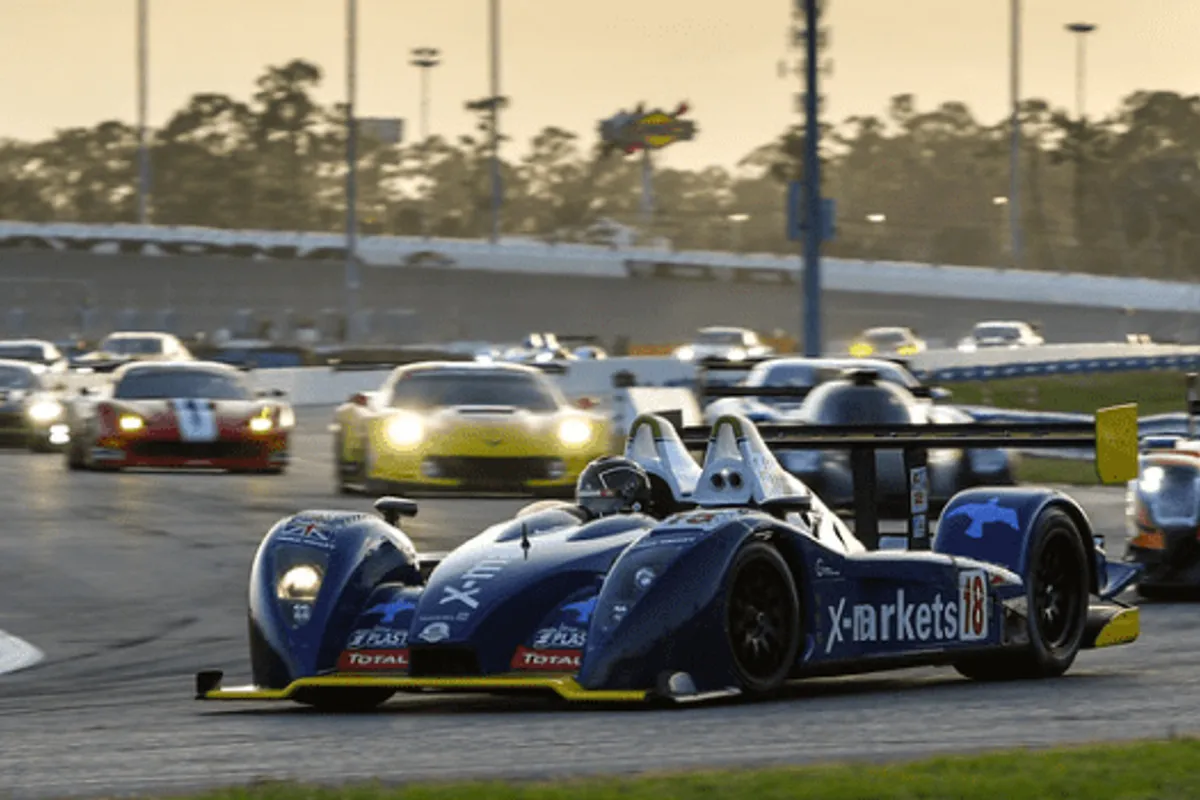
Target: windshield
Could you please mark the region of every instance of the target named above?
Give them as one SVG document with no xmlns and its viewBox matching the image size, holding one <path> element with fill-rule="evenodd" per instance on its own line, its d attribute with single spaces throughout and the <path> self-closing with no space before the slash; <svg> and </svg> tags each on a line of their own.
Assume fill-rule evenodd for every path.
<svg viewBox="0 0 1200 800">
<path fill-rule="evenodd" d="M 0 345 L 0 358 L 25 361 L 40 362 L 45 360 L 46 356 L 44 348 L 38 345 Z"/>
<path fill-rule="evenodd" d="M 545 380 L 532 375 L 508 372 L 430 372 L 408 374 L 394 384 L 390 405 L 394 407 L 421 409 L 460 406 L 508 406 L 541 412 L 556 411 L 560 405 L 552 389 Z"/>
<path fill-rule="evenodd" d="M 97 349 L 101 351 L 121 355 L 158 355 L 164 352 L 163 340 L 157 337 L 108 337 L 101 341 Z"/>
<path fill-rule="evenodd" d="M 812 423 L 824 425 L 907 424 L 921 422 L 920 418 L 906 401 L 893 390 L 877 386 L 851 386 L 841 383 L 831 383 L 820 386 L 811 393 L 801 409 L 801 415 Z"/>
<path fill-rule="evenodd" d="M 252 400 L 252 394 L 238 377 L 213 371 L 186 370 L 139 370 L 125 375 L 116 386 L 113 396 L 119 399 L 163 399 L 188 398 L 222 400 Z"/>
<path fill-rule="evenodd" d="M 997 339 L 1014 340 L 1020 338 L 1020 332 L 1017 327 L 1005 325 L 981 325 L 974 328 L 974 336 L 978 339 Z"/>
<path fill-rule="evenodd" d="M 707 345 L 740 346 L 744 345 L 744 337 L 742 332 L 738 331 L 701 331 L 698 336 L 697 343 Z"/>
<path fill-rule="evenodd" d="M 811 386 L 820 381 L 819 369 L 813 365 L 803 364 L 785 364 L 773 365 L 768 363 L 754 368 L 744 381 L 746 386 L 775 387 Z"/>
<path fill-rule="evenodd" d="M 887 345 L 896 345 L 905 343 L 908 339 L 904 332 L 897 330 L 878 330 L 867 332 L 864 338 L 868 341 L 874 344 Z"/>
<path fill-rule="evenodd" d="M 30 370 L 17 367 L 0 367 L 0 389 L 24 389 L 33 388 L 36 384 L 36 378 Z"/>
</svg>

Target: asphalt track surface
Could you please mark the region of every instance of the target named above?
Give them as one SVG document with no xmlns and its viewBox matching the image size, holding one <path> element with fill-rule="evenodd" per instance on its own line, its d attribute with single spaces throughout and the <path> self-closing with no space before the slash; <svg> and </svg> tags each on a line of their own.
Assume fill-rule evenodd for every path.
<svg viewBox="0 0 1200 800">
<path fill-rule="evenodd" d="M 944 668 L 802 683 L 777 700 L 662 710 L 569 709 L 549 701 L 478 697 L 397 699 L 373 714 L 329 716 L 290 704 L 201 704 L 192 699 L 193 673 L 200 668 L 224 668 L 235 683 L 248 678 L 244 597 L 250 561 L 262 534 L 276 518 L 303 508 L 369 508 L 369 499 L 334 496 L 326 411 L 303 410 L 296 446 L 298 461 L 286 476 L 67 473 L 60 457 L 10 453 L 0 455 L 4 521 L 0 544 L 0 628 L 28 640 L 47 654 L 41 665 L 0 677 L 0 797 L 29 798 L 164 792 L 274 778 L 323 781 L 525 777 L 855 759 L 880 760 L 995 747 L 1156 736 L 1195 725 L 1200 696 L 1196 665 L 1200 642 L 1194 607 L 1165 604 L 1143 607 L 1143 638 L 1133 646 L 1083 654 L 1067 677 L 1052 681 L 990 685 L 970 683 Z M 421 549 L 447 549 L 519 507 L 521 500 L 428 499 L 408 528 Z M 1112 489 L 1077 492 L 1109 542 L 1120 539 L 1121 496 Z"/>
<path fill-rule="evenodd" d="M 513 341 L 536 329 L 576 335 L 621 331 L 634 343 L 669 343 L 689 340 L 696 329 L 708 325 L 742 325 L 767 333 L 778 329 L 797 337 L 800 333 L 802 290 L 797 284 L 737 283 L 660 278 L 614 279 L 512 274 L 455 269 L 363 267 L 361 300 L 364 308 L 413 311 L 403 331 L 393 334 L 407 341 L 489 340 Z M 180 334 L 231 326 L 238 309 L 251 309 L 258 317 L 278 319 L 285 308 L 315 318 L 322 310 L 343 308 L 343 266 L 337 262 L 253 260 L 224 257 L 165 257 L 0 250 L 0 312 L 7 306 L 26 309 L 24 334 L 62 338 L 80 329 L 75 313 L 85 296 L 91 295 L 99 312 L 95 322 L 101 335 L 122 324 L 119 309 L 140 309 L 144 325 L 154 325 L 152 314 L 161 309 L 175 309 Z M 1047 341 L 1071 343 L 1123 340 L 1126 333 L 1143 332 L 1162 338 L 1197 339 L 1196 315 L 1149 313 L 1126 316 L 1120 310 L 1042 305 L 1033 296 L 1025 303 L 937 299 L 876 294 L 866 285 L 861 292 L 825 292 L 823 296 L 823 332 L 830 346 L 874 325 L 910 325 L 926 337 L 954 343 L 982 319 L 1011 318 L 1042 322 Z"/>
</svg>

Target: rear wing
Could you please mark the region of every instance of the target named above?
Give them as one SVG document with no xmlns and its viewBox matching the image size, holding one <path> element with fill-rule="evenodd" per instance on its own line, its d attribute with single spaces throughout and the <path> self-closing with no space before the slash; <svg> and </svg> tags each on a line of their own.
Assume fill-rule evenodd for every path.
<svg viewBox="0 0 1200 800">
<path fill-rule="evenodd" d="M 1041 449 L 1094 447 L 1097 476 L 1104 484 L 1120 484 L 1136 478 L 1138 471 L 1138 416 L 1136 403 L 1101 409 L 1096 413 L 1094 422 L 1034 423 L 967 423 L 938 425 L 822 426 L 767 424 L 755 426 L 770 450 L 849 450 L 855 495 L 854 512 L 856 535 L 869 550 L 879 548 L 879 514 L 874 502 L 877 480 L 874 453 L 881 450 L 901 450 L 904 455 L 907 488 L 910 499 L 907 529 L 909 549 L 929 549 L 930 541 L 928 534 L 928 450 L 945 449 L 999 448 L 1016 443 Z M 713 431 L 707 427 L 690 427 L 680 430 L 680 438 L 689 449 L 706 449 Z"/>
</svg>

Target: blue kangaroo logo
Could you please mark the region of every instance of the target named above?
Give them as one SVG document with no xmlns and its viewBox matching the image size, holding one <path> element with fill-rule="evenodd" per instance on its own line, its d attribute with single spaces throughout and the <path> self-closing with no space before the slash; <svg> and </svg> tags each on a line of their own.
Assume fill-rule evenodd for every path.
<svg viewBox="0 0 1200 800">
<path fill-rule="evenodd" d="M 988 503 L 972 503 L 957 508 L 946 517 L 951 518 L 965 516 L 972 521 L 966 531 L 966 535 L 972 538 L 981 539 L 983 535 L 983 525 L 990 523 L 1001 523 L 1015 530 L 1019 530 L 1019 518 L 1015 509 L 999 505 L 999 498 L 993 497 Z"/>
</svg>

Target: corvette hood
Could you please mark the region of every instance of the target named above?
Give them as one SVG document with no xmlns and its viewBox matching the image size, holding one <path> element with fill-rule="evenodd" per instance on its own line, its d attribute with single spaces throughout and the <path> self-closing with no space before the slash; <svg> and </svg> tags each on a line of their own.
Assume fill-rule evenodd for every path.
<svg viewBox="0 0 1200 800">
<path fill-rule="evenodd" d="M 564 410 L 549 412 L 535 412 L 507 407 L 454 407 L 441 409 L 422 415 L 430 452 L 458 455 L 466 454 L 497 457 L 559 452 L 563 448 L 558 436 L 559 426 L 568 416 L 588 420 L 595 432 L 594 438 L 598 439 L 603 430 L 603 421 L 594 415 Z"/>
</svg>

